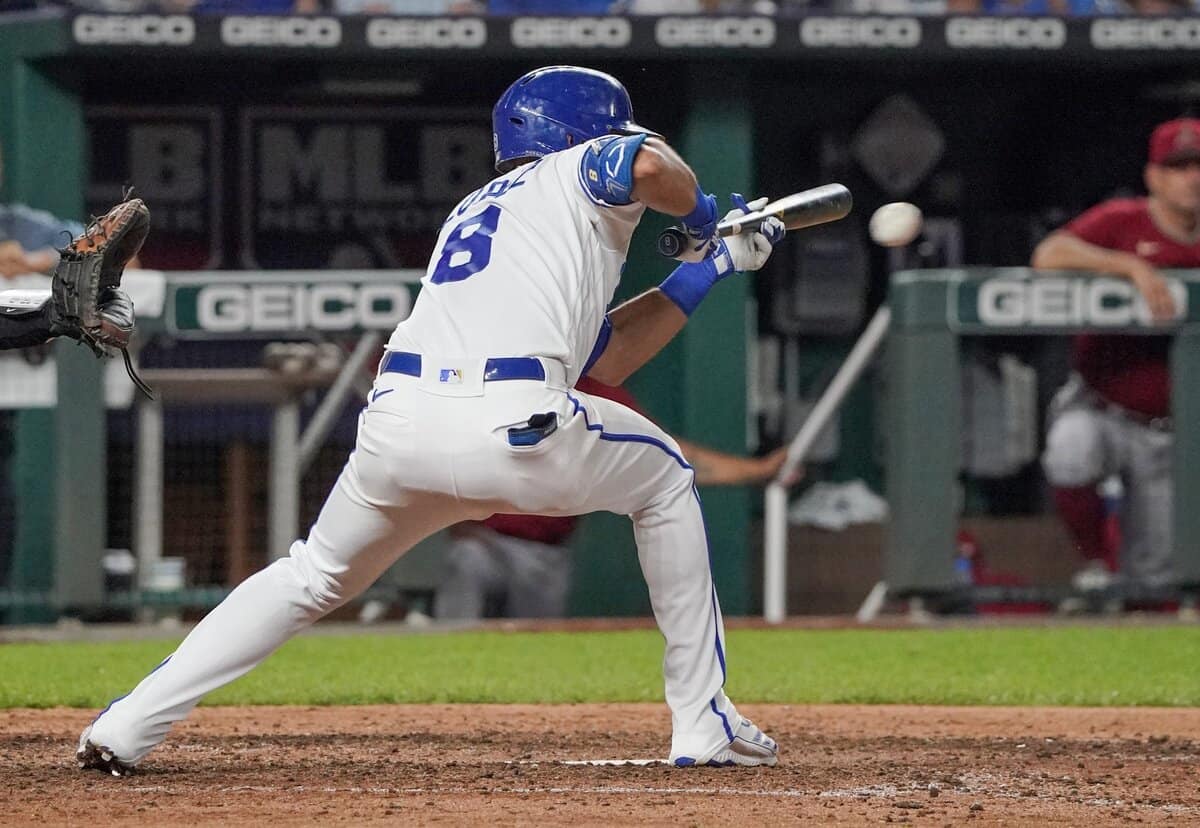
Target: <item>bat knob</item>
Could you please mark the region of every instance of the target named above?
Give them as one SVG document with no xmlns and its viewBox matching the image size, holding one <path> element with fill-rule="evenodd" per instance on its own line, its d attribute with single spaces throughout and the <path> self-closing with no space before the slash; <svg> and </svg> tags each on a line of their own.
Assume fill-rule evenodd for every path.
<svg viewBox="0 0 1200 828">
<path fill-rule="evenodd" d="M 668 228 L 660 233 L 656 242 L 657 251 L 663 256 L 669 258 L 675 258 L 681 254 L 685 248 L 687 241 L 687 234 L 676 228 Z"/>
</svg>

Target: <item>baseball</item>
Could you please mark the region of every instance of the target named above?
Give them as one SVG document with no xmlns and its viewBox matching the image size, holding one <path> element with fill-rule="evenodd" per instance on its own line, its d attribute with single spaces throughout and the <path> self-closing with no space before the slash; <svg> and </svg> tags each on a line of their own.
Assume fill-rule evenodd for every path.
<svg viewBox="0 0 1200 828">
<path fill-rule="evenodd" d="M 923 218 L 920 209 L 913 204 L 906 202 L 892 202 L 879 207 L 872 215 L 869 222 L 869 233 L 872 240 L 881 246 L 896 247 L 907 245 L 915 239 L 921 231 Z"/>
</svg>

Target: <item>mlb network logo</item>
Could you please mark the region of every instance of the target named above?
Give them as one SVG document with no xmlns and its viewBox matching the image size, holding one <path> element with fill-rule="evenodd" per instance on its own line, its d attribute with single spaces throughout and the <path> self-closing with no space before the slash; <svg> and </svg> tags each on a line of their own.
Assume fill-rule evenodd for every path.
<svg viewBox="0 0 1200 828">
<path fill-rule="evenodd" d="M 450 384 L 462 384 L 462 370 L 453 368 L 441 368 L 439 375 L 439 382 Z"/>
</svg>

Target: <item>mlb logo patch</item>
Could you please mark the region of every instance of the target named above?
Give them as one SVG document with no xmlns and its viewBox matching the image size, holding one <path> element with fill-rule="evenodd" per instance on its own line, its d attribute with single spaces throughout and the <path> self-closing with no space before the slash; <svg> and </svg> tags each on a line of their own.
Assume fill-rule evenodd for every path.
<svg viewBox="0 0 1200 828">
<path fill-rule="evenodd" d="M 447 384 L 461 384 L 463 379 L 462 372 L 460 369 L 450 368 L 441 368 L 439 374 L 439 382 Z"/>
</svg>

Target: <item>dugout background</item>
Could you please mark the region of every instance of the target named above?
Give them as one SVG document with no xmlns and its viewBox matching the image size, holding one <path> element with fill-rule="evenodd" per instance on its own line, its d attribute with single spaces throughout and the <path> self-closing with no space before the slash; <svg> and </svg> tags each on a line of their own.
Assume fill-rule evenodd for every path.
<svg viewBox="0 0 1200 828">
<path fill-rule="evenodd" d="M 575 61 L 611 72 L 627 84 L 640 122 L 662 130 L 724 202 L 729 190 L 777 195 L 837 179 L 851 187 L 857 205 L 849 220 L 804 242 L 791 241 L 759 280 L 727 281 L 707 301 L 683 335 L 629 383 L 649 413 L 673 433 L 728 451 L 770 448 L 786 435 L 785 418 L 747 415 L 747 333 L 798 342 L 800 385 L 816 392 L 885 294 L 890 260 L 865 241 L 865 221 L 877 205 L 900 198 L 916 202 L 962 244 L 934 243 L 907 264 L 1023 265 L 1044 231 L 1118 189 L 1139 190 L 1147 136 L 1153 124 L 1187 111 L 1196 92 L 1196 69 L 1186 50 L 1138 54 L 849 52 L 765 57 L 729 50 L 686 56 L 549 49 L 517 57 L 483 51 L 430 58 L 379 56 L 331 49 L 246 56 L 192 49 L 142 54 L 112 46 L 102 55 L 75 51 L 60 19 L 0 25 L 0 99 L 7 98 L 0 133 L 7 156 L 4 197 L 72 216 L 109 204 L 122 183 L 137 184 L 156 216 L 145 263 L 166 269 L 330 266 L 330 244 L 356 266 L 423 267 L 441 214 L 488 175 L 488 116 L 492 102 L 514 77 L 538 65 Z M 17 415 L 9 471 L 18 493 L 13 586 L 48 587 L 54 564 L 61 574 L 89 565 L 88 526 L 107 523 L 106 547 L 129 547 L 129 414 L 117 410 L 87 426 L 87 403 L 76 420 L 42 411 Z M 173 413 L 178 441 L 167 452 L 167 501 L 178 521 L 164 538 L 167 554 L 187 553 L 187 544 L 223 521 L 219 473 L 186 459 L 208 446 L 239 442 L 252 454 L 264 451 L 265 411 Z M 573 611 L 587 616 L 649 611 L 627 520 L 602 515 L 589 518 L 580 534 Z M 703 490 L 715 572 L 728 615 L 758 610 L 756 494 L 747 489 Z M 812 479 L 862 478 L 881 490 L 877 384 L 865 381 L 853 393 L 840 418 L 840 454 L 811 470 Z M 331 150 L 351 148 L 345 176 L 326 178 L 321 165 L 281 167 L 292 177 L 280 196 L 262 197 L 271 182 L 255 140 L 270 129 L 308 150 L 321 129 Z M 971 487 L 970 510 L 1031 512 L 1042 509 L 1040 477 L 1028 467 L 1009 480 Z M 303 524 L 310 522 L 352 441 L 352 405 L 305 483 Z M 650 215 L 635 242 L 619 300 L 658 283 L 670 267 L 650 251 L 651 238 L 664 223 Z M 148 364 L 233 363 L 254 357 L 246 347 L 161 344 L 146 354 Z M 991 343 L 1018 352 L 1041 370 L 1040 384 L 1049 390 L 1065 371 L 1062 344 L 1039 338 Z M 915 133 L 932 125 L 942 149 L 900 190 Z M 96 384 L 91 364 L 70 354 L 62 359 L 73 397 L 84 400 Z M 876 166 L 864 163 L 867 126 L 899 99 L 906 114 L 873 142 Z M 853 263 L 839 291 L 819 265 L 822 256 Z M 93 466 L 109 469 L 106 498 L 84 487 Z M 837 311 L 823 321 L 805 315 L 796 295 Z M 109 461 L 90 452 L 87 437 L 106 428 Z M 327 224 L 318 232 L 301 226 L 303 210 L 323 212 Z M 220 580 L 220 562 L 192 566 L 193 578 Z M 54 524 L 55 504 L 76 510 L 73 529 Z M 259 219 L 268 207 L 293 215 L 269 229 Z M 356 226 L 353 214 L 373 212 L 369 228 Z M 430 161 L 451 137 L 462 145 Z M 21 51 L 48 56 L 23 61 Z M 47 453 L 57 473 L 45 475 Z"/>
</svg>

